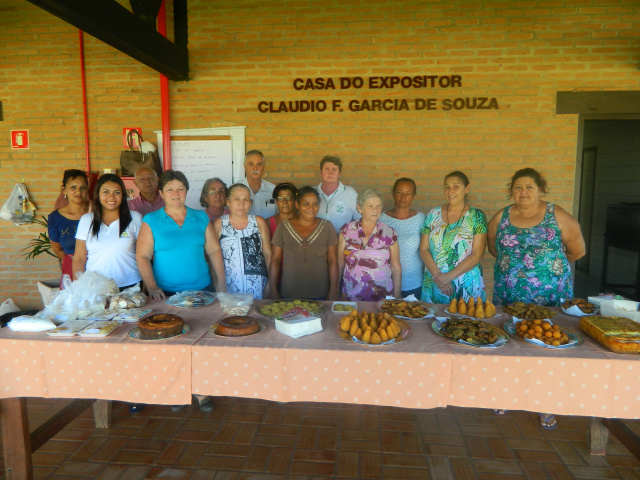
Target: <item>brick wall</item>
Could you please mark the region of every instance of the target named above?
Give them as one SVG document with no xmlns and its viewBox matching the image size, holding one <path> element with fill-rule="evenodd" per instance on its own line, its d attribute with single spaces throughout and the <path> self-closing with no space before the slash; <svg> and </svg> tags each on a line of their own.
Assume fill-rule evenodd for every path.
<svg viewBox="0 0 640 480">
<path fill-rule="evenodd" d="M 189 44 L 191 81 L 170 83 L 172 128 L 235 125 L 246 125 L 247 148 L 259 148 L 267 154 L 270 181 L 291 180 L 300 185 L 319 182 L 318 162 L 325 153 L 340 154 L 345 164 L 343 180 L 357 189 L 372 186 L 387 192 L 397 176 L 414 176 L 420 189 L 414 205 L 423 211 L 442 202 L 442 176 L 456 168 L 468 173 L 472 183 L 471 201 L 490 215 L 506 204 L 503 187 L 515 169 L 525 166 L 537 167 L 547 175 L 552 189 L 550 199 L 570 209 L 574 198 L 578 116 L 555 114 L 555 95 L 558 90 L 605 90 L 640 89 L 640 7 L 636 0 L 552 1 L 524 3 L 375 1 L 253 2 L 189 1 Z M 25 1 L 5 0 L 0 8 L 0 98 L 4 106 L 4 122 L 0 122 L 0 186 L 4 193 L 23 176 L 41 214 L 51 211 L 64 169 L 85 165 L 82 107 L 77 30 Z M 91 162 L 92 170 L 118 166 L 122 127 L 139 125 L 152 141 L 152 132 L 161 128 L 158 74 L 85 34 Z M 292 113 L 259 113 L 258 101 L 303 100 L 352 100 L 436 98 L 437 103 L 459 97 L 496 97 L 500 110 L 420 111 Z M 56 260 L 23 261 L 19 251 L 38 229 L 0 222 L 0 298 L 11 297 L 23 307 L 39 305 L 34 281 L 57 276 Z M 294 78 L 395 76 L 461 75 L 461 88 L 322 90 L 294 90 Z M 29 128 L 32 146 L 25 154 L 10 150 L 9 129 Z M 490 280 L 490 258 L 484 268 Z"/>
</svg>

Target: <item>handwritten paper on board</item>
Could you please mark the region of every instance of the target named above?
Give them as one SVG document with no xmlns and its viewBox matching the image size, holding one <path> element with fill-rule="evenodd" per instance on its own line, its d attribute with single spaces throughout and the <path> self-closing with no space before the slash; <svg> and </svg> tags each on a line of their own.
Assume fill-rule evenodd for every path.
<svg viewBox="0 0 640 480">
<path fill-rule="evenodd" d="M 171 145 L 172 168 L 185 174 L 189 182 L 189 190 L 187 194 L 186 205 L 195 209 L 202 210 L 203 208 L 200 204 L 200 195 L 204 183 L 208 178 L 217 177 L 221 179 L 230 187 L 232 180 L 232 142 L 230 136 L 171 136 Z"/>
</svg>

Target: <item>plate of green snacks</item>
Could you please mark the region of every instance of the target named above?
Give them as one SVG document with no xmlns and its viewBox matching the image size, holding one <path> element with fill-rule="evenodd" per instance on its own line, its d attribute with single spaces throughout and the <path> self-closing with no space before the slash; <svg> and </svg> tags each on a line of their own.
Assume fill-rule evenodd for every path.
<svg viewBox="0 0 640 480">
<path fill-rule="evenodd" d="M 314 300 L 296 299 L 294 300 L 275 300 L 262 303 L 256 307 L 259 313 L 265 317 L 273 319 L 281 317 L 286 313 L 295 308 L 305 308 L 311 315 L 316 316 L 323 312 L 325 307 L 323 303 Z"/>
</svg>

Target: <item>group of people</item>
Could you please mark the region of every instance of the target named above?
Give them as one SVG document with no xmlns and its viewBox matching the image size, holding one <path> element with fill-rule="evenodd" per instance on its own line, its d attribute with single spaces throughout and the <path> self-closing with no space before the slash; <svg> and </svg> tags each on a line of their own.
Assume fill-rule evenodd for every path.
<svg viewBox="0 0 640 480">
<path fill-rule="evenodd" d="M 84 171 L 71 169 L 64 172 L 62 191 L 69 203 L 49 215 L 49 233 L 53 250 L 60 258 L 63 272 L 75 279 L 78 272 L 92 269 L 114 279 L 121 289 L 143 281 L 151 298 L 158 299 L 182 290 L 246 292 L 257 298 L 301 298 L 362 301 L 376 301 L 392 296 L 399 298 L 411 295 L 426 302 L 444 304 L 454 299 L 486 298 L 481 262 L 486 246 L 495 258 L 493 300 L 497 305 L 522 301 L 555 306 L 573 293 L 570 263 L 586 253 L 579 223 L 561 207 L 541 199 L 548 193 L 547 181 L 532 167 L 516 171 L 508 185 L 508 195 L 514 203 L 497 212 L 489 222 L 483 211 L 469 204 L 470 181 L 462 171 L 451 172 L 443 179 L 444 203 L 424 214 L 411 207 L 418 189 L 413 178 L 399 177 L 392 187 L 393 208 L 384 211 L 381 194 L 370 188 L 357 193 L 339 180 L 343 166 L 339 156 L 326 156 L 320 161 L 321 184 L 298 188 L 288 181 L 275 185 L 263 179 L 265 164 L 263 153 L 253 149 L 245 157 L 246 178 L 229 187 L 218 177 L 205 181 L 200 197 L 201 211 L 185 206 L 189 182 L 183 173 L 169 169 L 158 178 L 155 171 L 141 167 L 134 178 L 141 195 L 127 202 L 123 181 L 113 173 L 100 176 L 91 203 Z"/>
<path fill-rule="evenodd" d="M 141 196 L 127 202 L 124 183 L 118 175 L 106 174 L 99 177 L 91 203 L 85 171 L 71 169 L 64 172 L 62 191 L 68 203 L 49 215 L 49 233 L 53 251 L 60 257 L 63 272 L 75 279 L 78 273 L 90 269 L 113 279 L 122 290 L 141 281 L 152 299 L 162 299 L 179 291 L 196 290 L 251 293 L 254 298 L 297 298 L 362 301 L 378 301 L 390 296 L 402 299 L 410 295 L 430 303 L 447 304 L 453 299 L 486 298 L 481 262 L 486 246 L 495 258 L 493 303 L 508 304 L 519 301 L 558 306 L 561 298 L 573 297 L 573 285 L 570 263 L 585 255 L 585 246 L 578 222 L 562 208 L 541 198 L 549 192 L 545 178 L 533 168 L 518 169 L 508 182 L 508 196 L 514 202 L 499 211 L 488 221 L 483 211 L 469 204 L 470 181 L 462 171 L 451 172 L 443 179 L 444 203 L 422 214 L 411 207 L 418 189 L 413 178 L 397 178 L 392 188 L 393 208 L 384 211 L 381 193 L 369 188 L 358 193 L 340 181 L 343 165 L 339 156 L 325 156 L 320 163 L 321 182 L 316 186 L 297 187 L 287 182 L 275 185 L 263 179 L 265 162 L 263 154 L 254 149 L 245 155 L 246 178 L 228 187 L 219 177 L 205 180 L 200 197 L 201 211 L 185 206 L 189 182 L 182 172 L 167 169 L 159 178 L 153 170 L 141 167 L 134 176 Z"/>
</svg>

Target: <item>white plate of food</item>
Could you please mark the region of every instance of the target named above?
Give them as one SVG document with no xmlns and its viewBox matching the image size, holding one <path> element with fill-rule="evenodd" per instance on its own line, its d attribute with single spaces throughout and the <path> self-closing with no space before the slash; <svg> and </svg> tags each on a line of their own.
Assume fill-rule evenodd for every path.
<svg viewBox="0 0 640 480">
<path fill-rule="evenodd" d="M 428 303 L 420 301 L 412 301 L 392 299 L 389 299 L 378 302 L 377 307 L 381 311 L 402 319 L 409 320 L 420 320 L 432 317 L 437 313 L 437 309 L 432 305 Z"/>
</svg>

